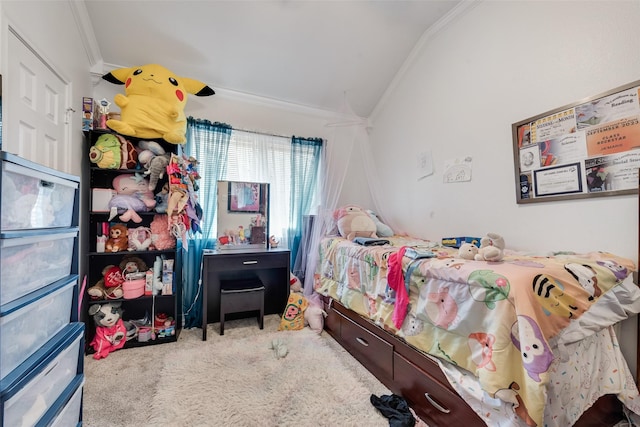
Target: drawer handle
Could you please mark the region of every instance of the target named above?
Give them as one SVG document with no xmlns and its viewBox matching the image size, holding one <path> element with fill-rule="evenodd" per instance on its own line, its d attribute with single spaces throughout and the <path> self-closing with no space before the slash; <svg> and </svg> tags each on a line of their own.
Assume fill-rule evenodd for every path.
<svg viewBox="0 0 640 427">
<path fill-rule="evenodd" d="M 427 393 L 424 393 L 424 394 L 426 398 L 429 402 L 432 405 L 441 412 L 447 414 L 451 412 L 450 410 L 446 408 L 441 405 Z"/>
<path fill-rule="evenodd" d="M 356 341 L 360 344 L 366 347 L 368 347 L 369 346 L 368 342 L 364 339 L 359 337 L 356 337 Z"/>
<path fill-rule="evenodd" d="M 243 264 L 245 265 L 249 265 L 256 264 L 259 262 L 256 260 L 253 260 L 249 261 L 244 261 Z"/>
</svg>

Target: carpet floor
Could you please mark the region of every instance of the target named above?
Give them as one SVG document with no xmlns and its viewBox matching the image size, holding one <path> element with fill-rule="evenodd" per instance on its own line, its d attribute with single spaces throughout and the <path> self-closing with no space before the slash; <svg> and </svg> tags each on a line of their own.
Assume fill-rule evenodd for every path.
<svg viewBox="0 0 640 427">
<path fill-rule="evenodd" d="M 220 337 L 217 324 L 209 324 L 206 342 L 201 341 L 201 329 L 182 330 L 178 342 L 116 351 L 104 359 L 94 360 L 90 355 L 85 357 L 85 382 L 83 404 L 83 425 L 87 427 L 158 426 L 389 426 L 389 420 L 380 414 L 369 401 L 371 394 L 381 395 L 392 393 L 325 332 L 319 335 L 307 328 L 300 331 L 277 331 L 279 316 L 265 316 L 264 330 L 259 330 L 255 318 L 225 321 L 225 335 Z M 274 340 L 279 340 L 289 352 L 284 358 L 278 358 L 271 347 Z"/>
</svg>

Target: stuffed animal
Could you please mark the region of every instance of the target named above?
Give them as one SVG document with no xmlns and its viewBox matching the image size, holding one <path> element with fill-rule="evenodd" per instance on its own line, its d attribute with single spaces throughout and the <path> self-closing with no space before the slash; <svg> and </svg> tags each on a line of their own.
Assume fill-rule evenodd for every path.
<svg viewBox="0 0 640 427">
<path fill-rule="evenodd" d="M 112 185 L 117 194 L 109 200 L 110 215 L 109 220 L 111 220 L 118 214 L 120 214 L 119 218 L 123 221 L 132 221 L 136 223 L 142 222 L 142 218 L 136 213 L 150 211 L 155 207 L 156 203 L 153 192 L 149 190 L 148 180 L 141 175 L 137 173 L 135 174 L 120 174 L 113 179 Z"/>
<path fill-rule="evenodd" d="M 480 245 L 478 252 L 475 256 L 475 260 L 497 262 L 502 260 L 505 243 L 503 237 L 495 233 L 488 233 L 485 237 L 481 238 Z"/>
<path fill-rule="evenodd" d="M 132 143 L 120 135 L 106 133 L 99 136 L 94 145 L 90 148 L 89 155 L 90 161 L 100 168 L 107 169 L 132 169 L 137 165 L 138 157 L 138 153 Z"/>
<path fill-rule="evenodd" d="M 118 266 L 112 265 L 107 265 L 102 271 L 103 277 L 94 285 L 88 288 L 87 292 L 91 299 L 98 300 L 118 299 L 123 297 L 123 293 L 122 284 L 124 280 L 122 277 L 121 270 Z"/>
<path fill-rule="evenodd" d="M 138 138 L 149 139 L 163 138 L 167 142 L 175 144 L 182 144 L 186 142 L 186 117 L 184 113 L 184 109 L 189 93 L 198 96 L 209 96 L 215 93 L 210 87 L 199 81 L 190 78 L 180 77 L 159 64 L 148 64 L 141 66 L 117 69 L 103 75 L 103 79 L 113 84 L 125 84 L 125 94 L 118 94 L 114 97 L 114 101 L 121 109 L 121 120 L 107 120 L 108 127 L 121 134 Z"/>
<path fill-rule="evenodd" d="M 300 293 L 292 292 L 289 296 L 287 304 L 284 310 L 278 330 L 299 330 L 304 328 L 304 312 L 308 306 L 308 302 L 304 296 Z"/>
<path fill-rule="evenodd" d="M 151 231 L 149 227 L 140 226 L 138 227 L 128 229 L 128 250 L 133 251 L 143 251 L 148 250 L 151 244 L 152 240 L 152 235 Z"/>
<path fill-rule="evenodd" d="M 126 225 L 122 224 L 115 224 L 110 227 L 109 233 L 109 237 L 106 242 L 105 247 L 105 252 L 115 252 L 124 251 L 128 250 L 129 245 L 128 232 Z"/>
<path fill-rule="evenodd" d="M 126 341 L 127 329 L 122 319 L 122 313 L 121 302 L 113 302 L 102 304 L 94 304 L 89 307 L 88 314 L 93 317 L 96 330 L 95 335 L 90 344 L 95 351 L 93 358 L 97 360 L 107 357 L 110 352 L 120 349 L 125 345 Z"/>
<path fill-rule="evenodd" d="M 163 177 L 171 157 L 170 153 L 167 153 L 161 145 L 154 141 L 140 141 L 138 147 L 142 150 L 138 155 L 138 159 L 140 163 L 146 170 L 144 174 L 145 176 L 149 175 L 149 190 L 154 191 L 159 180 Z"/>
<path fill-rule="evenodd" d="M 366 212 L 371 218 L 374 222 L 376 226 L 376 233 L 378 237 L 390 237 L 394 235 L 393 229 L 387 225 L 382 222 L 374 211 L 370 210 L 366 210 Z"/>
<path fill-rule="evenodd" d="M 94 144 L 89 151 L 89 157 L 90 161 L 100 168 L 107 169 L 119 169 L 121 165 L 121 144 L 117 137 L 113 134 L 106 133 L 99 136 Z"/>
<path fill-rule="evenodd" d="M 333 216 L 337 222 L 337 226 L 341 236 L 349 240 L 352 240 L 357 237 L 369 237 L 376 238 L 378 237 L 376 232 L 377 228 L 375 223 L 367 213 L 360 207 L 353 205 L 347 205 L 335 211 Z"/>
<path fill-rule="evenodd" d="M 176 245 L 176 238 L 171 234 L 168 219 L 168 215 L 163 214 L 161 215 L 155 215 L 150 225 L 152 247 L 158 250 L 174 249 Z"/>
<path fill-rule="evenodd" d="M 302 292 L 302 284 L 298 277 L 291 273 L 290 274 L 290 291 L 293 292 Z"/>
<path fill-rule="evenodd" d="M 154 210 L 158 213 L 166 213 L 168 208 L 169 188 L 169 184 L 165 183 L 159 192 L 155 194 L 156 205 Z"/>
<path fill-rule="evenodd" d="M 471 243 L 463 243 L 460 247 L 458 251 L 458 257 L 463 259 L 470 260 L 474 260 L 476 255 L 478 252 L 478 247 L 475 245 Z"/>
<path fill-rule="evenodd" d="M 119 267 L 122 272 L 122 276 L 124 280 L 130 280 L 145 277 L 145 273 L 148 269 L 147 265 L 140 257 L 132 255 L 127 255 L 122 258 Z"/>
<path fill-rule="evenodd" d="M 304 313 L 304 319 L 305 325 L 307 325 L 314 331 L 319 335 L 323 331 L 324 325 L 324 319 L 327 315 L 323 308 L 324 308 L 323 302 L 321 296 L 315 292 L 306 298 L 309 303 L 307 308 Z"/>
</svg>

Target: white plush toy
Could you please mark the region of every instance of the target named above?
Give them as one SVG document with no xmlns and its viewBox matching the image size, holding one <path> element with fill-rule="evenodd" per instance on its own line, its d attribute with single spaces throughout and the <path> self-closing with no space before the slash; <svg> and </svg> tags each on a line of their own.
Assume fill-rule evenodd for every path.
<svg viewBox="0 0 640 427">
<path fill-rule="evenodd" d="M 494 233 L 489 233 L 481 239 L 480 246 L 477 253 L 474 258 L 479 261 L 488 261 L 497 262 L 502 260 L 505 243 L 503 238 L 501 235 Z"/>
<path fill-rule="evenodd" d="M 376 226 L 376 233 L 378 237 L 390 237 L 394 235 L 393 229 L 387 225 L 382 222 L 374 211 L 370 210 L 366 210 L 367 213 L 371 218 L 374 222 Z"/>
<path fill-rule="evenodd" d="M 458 253 L 458 257 L 463 259 L 470 260 L 474 260 L 476 255 L 478 254 L 478 247 L 475 245 L 471 243 L 463 243 L 460 247 Z"/>
</svg>

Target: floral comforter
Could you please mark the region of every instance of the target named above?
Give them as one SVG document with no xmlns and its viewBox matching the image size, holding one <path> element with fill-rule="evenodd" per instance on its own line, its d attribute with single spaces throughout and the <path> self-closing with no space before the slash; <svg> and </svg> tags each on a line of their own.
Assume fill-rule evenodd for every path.
<svg viewBox="0 0 640 427">
<path fill-rule="evenodd" d="M 314 283 L 315 291 L 328 295 L 419 349 L 467 370 L 477 377 L 484 390 L 492 396 L 520 403 L 516 412 L 528 425 L 542 425 L 546 394 L 545 385 L 550 381 L 550 366 L 563 340 L 563 332 L 571 328 L 573 336 L 579 320 L 600 299 L 621 283 L 636 268 L 632 261 L 608 253 L 598 252 L 549 256 L 530 256 L 507 254 L 501 262 L 469 261 L 457 257 L 457 249 L 435 246 L 426 241 L 395 236 L 390 239 L 390 246 L 363 246 L 339 237 L 327 237 L 321 241 L 319 263 Z M 389 286 L 390 258 L 396 259 L 395 253 L 408 248 L 415 248 L 423 257 L 402 256 L 400 278 L 404 281 L 405 289 Z M 404 301 L 405 311 L 399 305 L 401 293 Z M 585 331 L 584 337 L 594 332 Z"/>
</svg>

